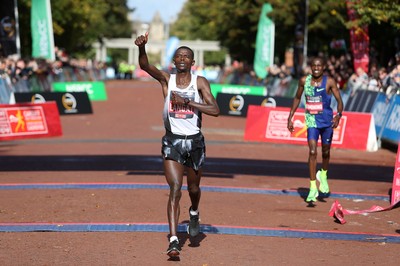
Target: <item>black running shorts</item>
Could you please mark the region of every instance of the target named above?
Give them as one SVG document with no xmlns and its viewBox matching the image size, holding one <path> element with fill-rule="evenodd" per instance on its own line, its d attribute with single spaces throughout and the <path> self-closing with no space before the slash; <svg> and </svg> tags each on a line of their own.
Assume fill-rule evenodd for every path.
<svg viewBox="0 0 400 266">
<path fill-rule="evenodd" d="M 168 131 L 162 138 L 162 154 L 165 159 L 170 159 L 178 162 L 186 166 L 195 170 L 199 170 L 204 163 L 205 159 L 205 142 L 204 137 L 201 132 L 195 135 L 187 136 L 176 135 Z"/>
</svg>

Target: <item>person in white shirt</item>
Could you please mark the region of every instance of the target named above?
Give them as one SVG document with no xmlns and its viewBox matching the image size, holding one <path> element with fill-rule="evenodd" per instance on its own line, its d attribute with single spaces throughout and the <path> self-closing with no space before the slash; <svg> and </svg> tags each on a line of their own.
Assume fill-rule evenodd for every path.
<svg viewBox="0 0 400 266">
<path fill-rule="evenodd" d="M 187 173 L 187 184 L 191 205 L 189 212 L 190 219 L 188 229 L 188 233 L 193 237 L 200 233 L 199 216 L 199 205 L 201 193 L 200 183 L 205 156 L 205 144 L 204 137 L 201 132 L 202 114 L 218 116 L 220 111 L 216 101 L 211 92 L 210 84 L 206 78 L 192 74 L 191 69 L 195 62 L 193 50 L 183 45 L 177 49 L 173 57 L 173 62 L 176 68 L 176 74 L 171 74 L 161 70 L 149 63 L 145 48 L 148 41 L 148 34 L 137 36 L 135 43 L 139 48 L 139 66 L 160 83 L 164 99 L 164 108 L 163 115 L 166 132 L 162 139 L 162 147 L 163 163 L 166 179 L 170 189 L 167 209 L 170 233 L 170 242 L 167 251 L 167 255 L 173 258 L 180 256 L 181 248 L 177 235 L 180 207 L 179 203 L 182 194 L 181 190 L 185 169 Z"/>
</svg>

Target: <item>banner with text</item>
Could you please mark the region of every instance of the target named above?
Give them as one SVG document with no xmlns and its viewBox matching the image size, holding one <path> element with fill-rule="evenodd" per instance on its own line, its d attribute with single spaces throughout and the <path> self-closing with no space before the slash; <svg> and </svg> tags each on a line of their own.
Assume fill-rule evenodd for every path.
<svg viewBox="0 0 400 266">
<path fill-rule="evenodd" d="M 380 93 L 376 91 L 362 90 L 358 90 L 354 95 L 349 98 L 345 106 L 344 110 L 352 112 L 365 112 L 370 113 Z"/>
<path fill-rule="evenodd" d="M 54 38 L 53 34 L 52 17 L 51 7 L 50 0 L 32 0 L 31 13 L 31 21 L 32 43 L 32 57 L 37 58 L 43 58 L 51 60 L 55 60 Z"/>
<path fill-rule="evenodd" d="M 400 201 L 400 145 L 398 145 L 397 155 L 394 172 L 394 177 L 392 187 L 391 203 L 394 204 L 395 204 Z"/>
<path fill-rule="evenodd" d="M 355 72 L 358 68 L 362 68 L 367 74 L 369 71 L 369 38 L 368 27 L 366 26 L 361 27 L 357 26 L 350 29 L 350 41 L 351 49 L 353 56 L 353 60 L 354 70 Z M 356 21 L 358 16 L 357 11 L 356 11 L 353 6 L 354 5 L 353 1 L 346 1 L 347 9 L 347 14 L 350 21 Z"/>
<path fill-rule="evenodd" d="M 218 93 L 216 100 L 218 105 L 220 109 L 221 115 L 226 115 L 246 117 L 247 115 L 248 106 L 253 105 L 265 106 L 270 107 L 291 107 L 293 99 L 292 98 L 288 98 L 276 96 L 247 95 L 235 94 Z"/>
<path fill-rule="evenodd" d="M 97 101 L 102 101 L 107 100 L 107 96 L 104 82 L 100 81 L 92 82 L 87 81 L 84 81 L 80 82 L 53 82 L 52 85 L 52 90 L 56 92 L 87 92 L 88 95 L 90 100 Z"/>
<path fill-rule="evenodd" d="M 28 102 L 35 103 L 42 103 L 51 101 L 55 101 L 57 105 L 58 109 L 60 115 L 85 114 L 92 113 L 91 103 L 88 96 L 87 92 L 39 92 L 35 93 L 29 92 L 24 93 L 14 93 L 12 97 L 16 103 L 24 103 Z"/>
<path fill-rule="evenodd" d="M 294 132 L 290 132 L 287 128 L 287 119 L 291 108 L 278 107 L 274 108 L 251 105 L 248 108 L 244 139 L 250 141 L 272 142 L 279 143 L 285 143 L 307 145 L 307 128 L 305 124 L 304 109 L 300 109 L 293 115 Z M 377 145 L 376 134 L 373 117 L 371 114 L 361 113 L 356 113 L 348 112 L 343 115 L 338 126 L 334 131 L 332 143 L 332 147 L 361 150 L 374 151 L 378 149 Z"/>
<path fill-rule="evenodd" d="M 23 104 L 5 105 L 0 105 L 0 140 L 9 140 L 44 137 L 61 136 L 62 132 L 60 119 L 56 103 L 54 102 L 46 102 L 48 103 L 32 104 L 27 103 Z"/>
<path fill-rule="evenodd" d="M 267 90 L 265 87 L 261 86 L 249 86 L 245 85 L 227 84 L 218 84 L 212 83 L 211 85 L 210 83 L 211 91 L 212 93 L 215 98 L 217 98 L 218 93 L 237 94 L 246 95 L 257 95 L 266 96 L 267 94 Z"/>
<path fill-rule="evenodd" d="M 377 98 L 372 108 L 372 112 L 375 120 L 376 131 L 378 135 L 378 139 L 380 139 L 391 142 L 392 144 L 397 145 L 400 140 L 400 96 L 398 95 L 392 96 L 389 100 L 385 93 L 379 93 Z"/>
<path fill-rule="evenodd" d="M 270 3 L 263 4 L 261 13 L 259 19 L 258 27 L 257 31 L 255 52 L 254 61 L 254 70 L 258 78 L 264 79 L 268 75 L 267 68 L 273 64 L 274 56 L 275 32 L 275 24 L 266 14 L 270 13 L 273 9 Z"/>
</svg>

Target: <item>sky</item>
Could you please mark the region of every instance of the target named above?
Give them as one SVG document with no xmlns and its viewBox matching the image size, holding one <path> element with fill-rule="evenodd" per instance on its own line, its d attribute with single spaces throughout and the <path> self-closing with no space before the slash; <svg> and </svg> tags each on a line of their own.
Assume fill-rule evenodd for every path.
<svg viewBox="0 0 400 266">
<path fill-rule="evenodd" d="M 137 9 L 130 15 L 133 20 L 139 20 L 143 22 L 151 22 L 156 12 L 158 11 L 164 23 L 172 22 L 177 19 L 177 15 L 181 10 L 186 0 L 166 0 L 168 1 L 162 0 L 127 0 L 128 7 Z"/>
</svg>

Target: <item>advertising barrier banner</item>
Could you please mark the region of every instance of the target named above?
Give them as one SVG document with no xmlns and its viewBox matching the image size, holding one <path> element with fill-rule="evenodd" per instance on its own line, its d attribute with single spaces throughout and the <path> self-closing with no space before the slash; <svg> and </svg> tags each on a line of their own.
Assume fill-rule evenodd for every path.
<svg viewBox="0 0 400 266">
<path fill-rule="evenodd" d="M 384 126 L 383 131 L 378 133 L 381 133 L 380 137 L 393 143 L 396 144 L 400 141 L 400 96 L 396 95 L 395 97 L 392 97 L 392 103 L 389 108 L 387 113 L 387 117 Z"/>
<path fill-rule="evenodd" d="M 89 81 L 86 82 L 84 81 L 80 82 L 53 82 L 52 85 L 52 90 L 56 92 L 84 92 L 86 91 L 88 95 L 90 100 L 95 101 L 102 101 L 107 100 L 107 96 L 104 82 L 100 81 L 91 82 Z"/>
<path fill-rule="evenodd" d="M 344 110 L 354 112 L 371 112 L 373 106 L 378 98 L 379 92 L 375 91 L 362 90 L 358 90 L 347 102 Z"/>
<path fill-rule="evenodd" d="M 286 108 L 278 107 L 274 108 L 251 105 L 248 108 L 244 138 L 245 140 L 266 142 L 285 143 L 307 145 L 307 129 L 305 125 L 304 109 L 300 109 L 293 115 L 294 132 L 290 132 L 287 128 L 287 119 L 291 108 Z M 360 113 L 356 113 L 348 112 L 343 115 L 338 126 L 334 131 L 332 147 L 361 150 L 373 151 L 377 151 L 377 144 L 376 135 L 373 118 L 372 114 Z"/>
<path fill-rule="evenodd" d="M 47 103 L 31 104 L 27 103 L 23 104 L 5 105 L 0 105 L 0 140 L 11 140 L 42 137 L 61 136 L 62 132 L 60 119 L 56 103 L 54 102 L 45 102 Z"/>
<path fill-rule="evenodd" d="M 57 105 L 58 109 L 60 115 L 85 114 L 89 114 L 92 113 L 92 109 L 90 100 L 86 91 L 84 92 L 43 92 L 33 93 L 29 92 L 25 93 L 14 93 L 13 97 L 16 103 L 24 103 L 28 102 L 33 103 L 42 103 L 51 101 L 55 101 Z"/>
<path fill-rule="evenodd" d="M 245 95 L 235 94 L 218 93 L 216 98 L 220 111 L 221 115 L 226 115 L 246 117 L 247 115 L 247 110 L 249 105 L 255 105 L 271 107 L 278 107 L 276 106 L 285 107 L 291 107 L 293 99 L 284 97 L 274 96 Z"/>
<path fill-rule="evenodd" d="M 216 84 L 212 83 L 211 85 L 210 83 L 211 91 L 212 93 L 215 98 L 217 98 L 218 93 L 235 94 L 248 95 L 257 95 L 266 96 L 267 94 L 267 90 L 265 87 L 261 86 L 249 86 L 243 85 L 223 84 Z"/>
<path fill-rule="evenodd" d="M 390 142 L 396 145 L 400 140 L 400 96 L 396 95 L 389 100 L 384 93 L 380 93 L 372 109 L 372 111 L 375 121 L 375 128 L 379 138 Z"/>
<path fill-rule="evenodd" d="M 400 149 L 398 144 L 398 146 L 397 155 L 395 167 L 394 171 L 394 175 L 392 188 L 391 203 L 394 204 L 395 204 L 400 201 Z"/>
</svg>

